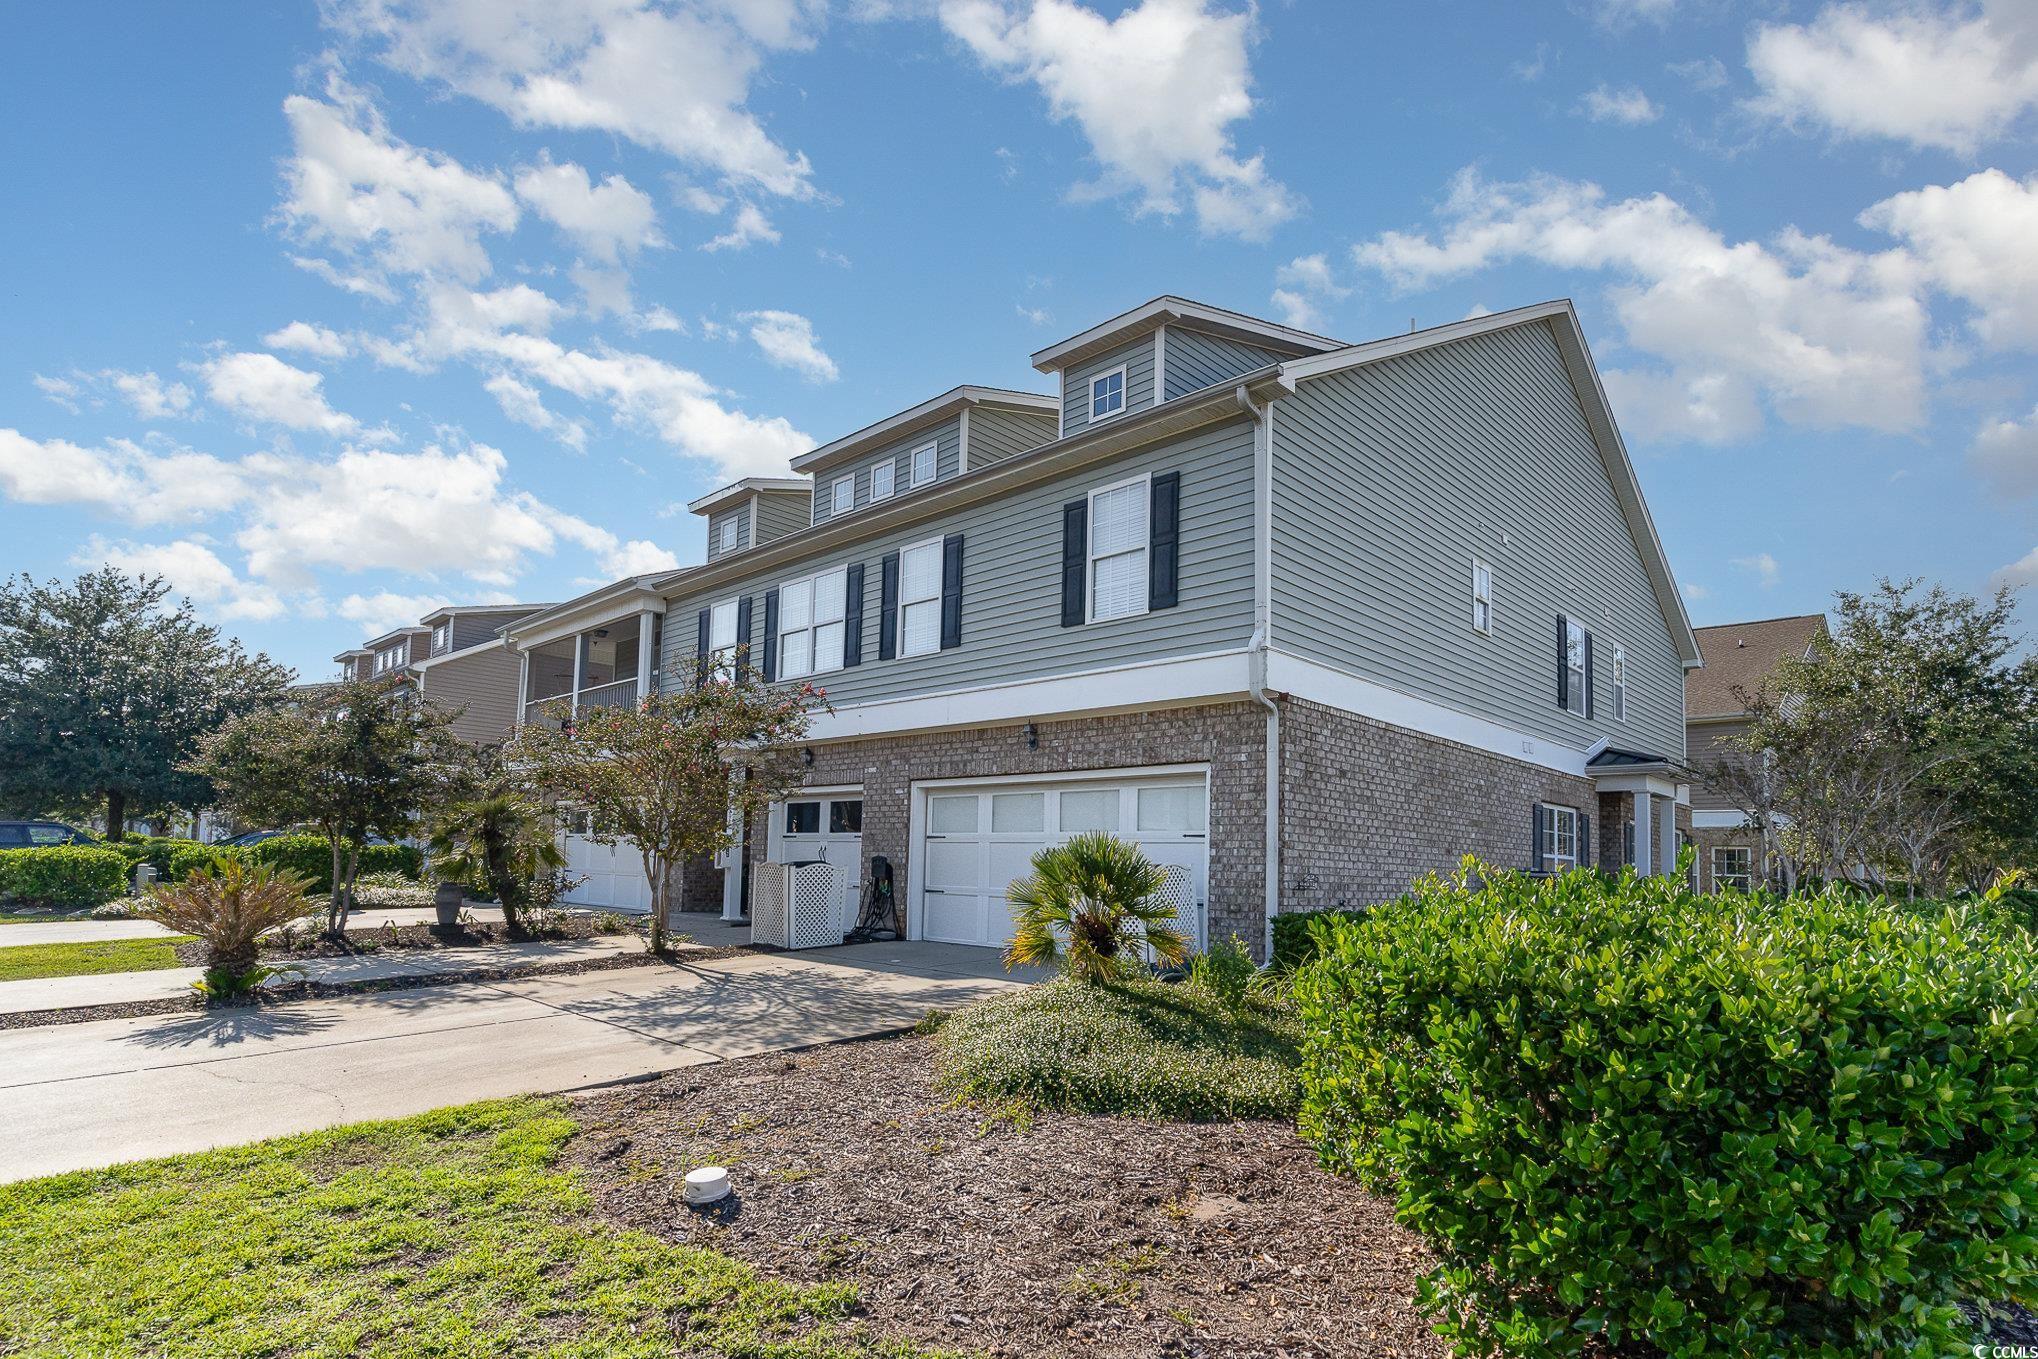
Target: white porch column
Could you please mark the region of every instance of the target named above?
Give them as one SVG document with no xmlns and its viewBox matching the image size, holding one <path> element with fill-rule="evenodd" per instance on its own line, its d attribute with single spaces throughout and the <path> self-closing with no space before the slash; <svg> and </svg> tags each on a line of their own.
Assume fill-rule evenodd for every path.
<svg viewBox="0 0 2038 1359">
<path fill-rule="evenodd" d="M 652 669 L 652 651 L 656 615 L 651 610 L 642 610 L 639 615 L 639 634 L 636 679 L 636 698 L 640 705 L 649 697 Z"/>
<path fill-rule="evenodd" d="M 728 825 L 733 838 L 732 846 L 720 854 L 724 875 L 722 920 L 729 922 L 739 922 L 744 919 L 743 902 L 743 883 L 747 868 L 743 843 L 741 819 L 737 808 L 733 804 L 729 810 Z M 737 777 L 747 777 L 747 771 L 738 773 Z"/>
<path fill-rule="evenodd" d="M 1646 789 L 1638 789 L 1633 793 L 1635 858 L 1634 867 L 1638 875 L 1646 876 L 1653 872 L 1653 852 L 1655 841 L 1652 832 L 1652 799 Z"/>
<path fill-rule="evenodd" d="M 529 650 L 519 650 L 519 682 L 517 706 L 512 726 L 521 726 L 525 720 L 529 702 L 530 654 Z"/>
<path fill-rule="evenodd" d="M 1674 799 L 1665 797 L 1660 818 L 1658 846 L 1659 871 L 1665 875 L 1674 875 L 1676 871 L 1677 855 L 1675 804 Z"/>
<path fill-rule="evenodd" d="M 586 632 L 577 632 L 574 637 L 572 671 L 569 695 L 569 716 L 577 715 L 585 660 Z"/>
</svg>

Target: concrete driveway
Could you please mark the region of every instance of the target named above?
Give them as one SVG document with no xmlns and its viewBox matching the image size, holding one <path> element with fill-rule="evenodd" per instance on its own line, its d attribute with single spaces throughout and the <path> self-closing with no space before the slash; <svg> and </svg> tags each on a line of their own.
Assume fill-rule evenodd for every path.
<svg viewBox="0 0 2038 1359">
<path fill-rule="evenodd" d="M 996 951 L 922 943 L 893 943 L 410 990 L 247 1010 L 0 1030 L 0 1181 L 198 1150 L 365 1119 L 395 1117 L 479 1099 L 586 1087 L 719 1060 L 898 1030 L 935 1007 L 951 1008 L 1024 984 L 1001 973 Z"/>
</svg>

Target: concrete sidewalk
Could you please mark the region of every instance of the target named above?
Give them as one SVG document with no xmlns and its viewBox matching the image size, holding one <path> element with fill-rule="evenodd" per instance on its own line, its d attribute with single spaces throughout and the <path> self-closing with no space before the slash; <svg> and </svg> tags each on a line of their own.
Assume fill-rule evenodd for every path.
<svg viewBox="0 0 2038 1359">
<path fill-rule="evenodd" d="M 749 955 L 516 981 L 435 987 L 274 1007 L 0 1031 L 0 1181 L 202 1149 L 371 1118 L 394 1117 L 478 1099 L 585 1087 L 723 1059 L 902 1029 L 932 1008 L 959 1006 L 1024 984 L 1001 975 L 995 950 L 919 943 L 854 946 L 792 955 Z"/>
<path fill-rule="evenodd" d="M 151 921 L 127 919 L 117 920 L 76 919 L 0 926 L 0 947 L 61 943 L 83 943 L 167 935 L 176 933 Z M 428 907 L 358 908 L 349 917 L 349 931 L 376 929 L 389 922 L 400 926 L 436 924 L 435 908 Z M 465 908 L 477 923 L 501 923 L 500 908 L 472 902 Z M 322 916 L 307 928 L 322 928 Z"/>
<path fill-rule="evenodd" d="M 569 941 L 495 944 L 447 950 L 397 949 L 347 957 L 298 959 L 306 980 L 341 983 L 411 977 L 540 963 L 563 962 L 643 952 L 643 942 L 630 934 Z M 203 975 L 202 967 L 181 968 L 0 982 L 0 1014 L 89 1007 L 188 995 L 192 986 Z"/>
</svg>

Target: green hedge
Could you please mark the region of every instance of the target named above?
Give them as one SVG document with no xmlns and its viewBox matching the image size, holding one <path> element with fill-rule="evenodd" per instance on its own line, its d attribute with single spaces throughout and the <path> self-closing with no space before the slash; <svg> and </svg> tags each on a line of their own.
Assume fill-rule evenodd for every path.
<svg viewBox="0 0 2038 1359">
<path fill-rule="evenodd" d="M 1274 919 L 1272 965 L 1275 970 L 1283 972 L 1292 971 L 1312 961 L 1319 953 L 1321 933 L 1317 923 L 1364 920 L 1369 912 L 1364 908 L 1282 913 Z"/>
<path fill-rule="evenodd" d="M 158 837 L 131 834 L 122 841 L 108 842 L 108 847 L 116 850 L 129 858 L 132 864 L 148 863 L 156 868 L 159 879 L 170 876 L 172 859 L 178 850 L 188 848 L 205 848 L 197 841 L 180 837 Z"/>
<path fill-rule="evenodd" d="M 75 846 L 50 846 L 0 851 L 0 898 L 37 907 L 61 910 L 88 910 L 127 894 L 130 866 L 128 857 L 110 848 Z"/>
<path fill-rule="evenodd" d="M 226 858 L 239 858 L 251 863 L 269 864 L 295 871 L 309 881 L 308 891 L 322 893 L 331 891 L 331 852 L 325 837 L 315 835 L 278 836 L 246 847 L 189 845 L 171 852 L 168 863 L 168 877 L 180 879 L 195 869 L 208 867 Z M 415 881 L 422 873 L 422 854 L 414 847 L 406 845 L 367 845 L 361 851 L 358 873 L 395 872 Z"/>
<path fill-rule="evenodd" d="M 1296 982 L 1305 1028 L 1303 1128 L 1328 1166 L 1398 1195 L 1398 1217 L 1423 1235 L 1441 1263 L 1422 1290 L 1444 1336 L 1469 1352 L 1571 1357 L 1600 1345 L 1624 1354 L 1806 1358 L 1966 1352 L 1975 1337 L 1955 1303 L 2038 1294 L 2038 1244 L 2030 1227 L 2038 1195 L 2038 946 L 2021 930 L 1977 928 L 1969 913 L 1922 914 L 1848 896 L 1693 896 L 1670 878 L 1608 880 L 1581 871 L 1550 881 L 1497 872 L 1474 890 L 1465 878 L 1426 881 L 1364 922 L 1327 926 L 1323 955 Z"/>
</svg>

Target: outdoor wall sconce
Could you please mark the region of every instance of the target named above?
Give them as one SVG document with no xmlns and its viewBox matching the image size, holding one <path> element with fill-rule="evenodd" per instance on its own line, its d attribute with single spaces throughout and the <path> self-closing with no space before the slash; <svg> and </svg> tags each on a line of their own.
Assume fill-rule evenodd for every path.
<svg viewBox="0 0 2038 1359">
<path fill-rule="evenodd" d="M 1036 724 L 1030 722 L 1025 725 L 1023 731 L 1027 750 L 1038 750 L 1038 730 Z"/>
</svg>

